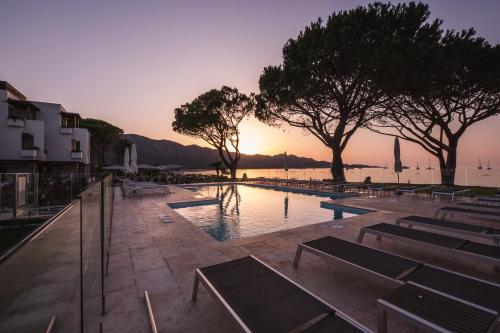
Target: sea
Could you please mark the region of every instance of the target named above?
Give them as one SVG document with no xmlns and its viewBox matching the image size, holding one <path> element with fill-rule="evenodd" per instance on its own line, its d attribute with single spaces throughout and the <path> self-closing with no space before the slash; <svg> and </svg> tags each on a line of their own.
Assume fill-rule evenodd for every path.
<svg viewBox="0 0 500 333">
<path fill-rule="evenodd" d="M 475 186 L 500 187 L 500 168 L 486 168 L 480 169 L 476 168 L 458 167 L 456 173 L 455 181 L 456 185 Z M 390 168 L 357 168 L 345 170 L 346 179 L 350 182 L 363 182 L 367 177 L 371 177 L 371 181 L 375 183 L 393 183 L 397 182 L 397 174 Z M 419 170 L 413 168 L 405 169 L 400 175 L 400 183 L 417 184 L 440 184 L 440 170 L 432 168 L 430 169 L 424 167 Z M 305 168 L 301 169 L 288 169 L 288 178 L 294 178 L 302 180 L 319 180 L 331 178 L 330 168 Z M 271 178 L 276 177 L 286 179 L 287 175 L 284 169 L 238 169 L 237 174 L 237 178 L 242 178 L 245 172 L 248 178 L 265 177 Z M 210 174 L 216 174 L 213 170 L 191 170 L 185 173 Z"/>
</svg>

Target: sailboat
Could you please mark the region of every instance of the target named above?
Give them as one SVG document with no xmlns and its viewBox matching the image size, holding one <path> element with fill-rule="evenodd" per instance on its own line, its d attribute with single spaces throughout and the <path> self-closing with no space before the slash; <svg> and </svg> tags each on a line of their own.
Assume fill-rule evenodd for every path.
<svg viewBox="0 0 500 333">
<path fill-rule="evenodd" d="M 431 165 L 431 161 L 429 157 L 429 165 L 426 169 L 428 170 L 432 170 L 433 169 Z"/>
<path fill-rule="evenodd" d="M 479 162 L 478 169 L 481 170 L 483 169 L 480 157 L 479 160 Z"/>
<path fill-rule="evenodd" d="M 491 170 L 490 163 L 490 162 L 488 159 L 487 166 L 487 170 Z"/>
</svg>

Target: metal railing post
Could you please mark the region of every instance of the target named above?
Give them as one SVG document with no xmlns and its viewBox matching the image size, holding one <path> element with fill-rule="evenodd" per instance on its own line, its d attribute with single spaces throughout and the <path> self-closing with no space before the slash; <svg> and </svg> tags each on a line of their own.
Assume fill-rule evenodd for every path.
<svg viewBox="0 0 500 333">
<path fill-rule="evenodd" d="M 80 215 L 80 271 L 80 332 L 83 333 L 84 331 L 84 316 L 83 301 L 84 296 L 83 273 L 83 202 L 82 197 L 83 196 L 79 195 Z"/>
<path fill-rule="evenodd" d="M 104 250 L 105 252 L 104 245 L 104 182 L 101 176 L 100 185 L 100 229 L 101 251 L 101 314 L 105 316 L 105 304 L 104 283 L 105 275 Z"/>
<path fill-rule="evenodd" d="M 15 174 L 14 177 L 14 185 L 13 202 L 13 218 L 16 218 L 17 216 L 17 196 L 18 187 L 17 180 L 17 174 Z"/>
<path fill-rule="evenodd" d="M 48 326 L 46 330 L 46 333 L 52 333 L 54 326 L 55 328 L 56 316 L 52 316 Z"/>
</svg>

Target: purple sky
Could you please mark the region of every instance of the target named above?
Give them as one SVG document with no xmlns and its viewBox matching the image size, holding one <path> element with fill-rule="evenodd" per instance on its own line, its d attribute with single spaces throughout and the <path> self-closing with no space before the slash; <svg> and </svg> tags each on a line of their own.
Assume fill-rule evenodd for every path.
<svg viewBox="0 0 500 333">
<path fill-rule="evenodd" d="M 174 108 L 191 100 L 204 91 L 223 85 L 235 86 L 245 93 L 258 92 L 258 79 L 264 66 L 281 63 L 281 48 L 288 38 L 295 37 L 303 27 L 320 16 L 326 18 L 332 11 L 351 8 L 368 1 L 169 1 L 29 1 L 3 0 L 0 9 L 0 43 L 1 47 L 0 80 L 7 80 L 31 99 L 62 103 L 69 111 L 81 113 L 83 117 L 100 118 L 122 127 L 126 132 L 174 140 L 185 144 L 202 142 L 174 133 L 171 128 Z M 330 152 L 314 138 L 295 129 L 276 129 L 267 127 L 252 119 L 246 121 L 242 129 L 242 152 L 274 154 L 284 152 L 330 160 Z M 493 44 L 500 43 L 500 0 L 471 1 L 455 0 L 428 1 L 434 16 L 444 19 L 444 26 L 457 29 L 474 26 L 478 33 Z M 459 166 L 474 166 L 479 157 L 499 166 L 500 118 L 476 126 L 469 131 L 461 143 Z M 379 163 L 392 160 L 392 139 L 361 130 L 352 140 L 345 154 L 345 161 L 351 163 Z M 414 145 L 402 143 L 403 161 L 408 165 L 427 164 L 428 155 Z"/>
</svg>

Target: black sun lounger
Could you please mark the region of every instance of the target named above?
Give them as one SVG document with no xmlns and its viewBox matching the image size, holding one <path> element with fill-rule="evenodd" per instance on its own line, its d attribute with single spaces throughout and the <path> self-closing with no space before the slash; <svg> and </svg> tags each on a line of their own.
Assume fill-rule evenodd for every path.
<svg viewBox="0 0 500 333">
<path fill-rule="evenodd" d="M 436 291 L 491 310 L 495 312 L 500 312 L 500 285 L 420 262 L 387 252 L 356 243 L 329 236 L 299 244 L 293 266 L 297 268 L 302 252 L 305 251 L 325 259 L 337 265 L 342 269 L 351 268 L 356 270 L 356 276 L 363 277 L 373 276 L 390 287 L 396 288 L 408 282 L 414 283 Z"/>
<path fill-rule="evenodd" d="M 408 227 L 417 226 L 458 233 L 462 237 L 472 236 L 473 237 L 483 238 L 492 241 L 497 245 L 500 245 L 500 229 L 452 221 L 412 215 L 398 219 L 395 224 L 397 225 L 406 224 Z"/>
<path fill-rule="evenodd" d="M 410 282 L 394 290 L 377 301 L 378 314 L 377 315 L 377 321 L 378 333 L 387 333 L 387 326 L 388 316 L 395 317 L 407 322 L 420 332 L 439 332 L 448 333 L 452 332 L 469 333 L 489 333 L 496 332 L 498 316 L 496 312 L 436 292 L 419 285 Z"/>
<path fill-rule="evenodd" d="M 495 204 L 480 202 L 463 202 L 465 203 L 460 203 L 459 206 L 470 207 L 474 209 L 484 209 L 496 211 L 494 210 L 500 210 L 500 206 L 499 206 Z"/>
<path fill-rule="evenodd" d="M 480 202 L 496 204 L 500 204 L 500 197 L 476 197 L 474 200 L 474 202 Z"/>
<path fill-rule="evenodd" d="M 465 215 L 476 218 L 500 221 L 500 212 L 484 209 L 475 209 L 462 207 L 452 206 L 446 206 L 448 207 L 443 207 L 439 209 L 436 213 L 437 217 L 443 216 L 444 217 L 450 214 L 453 215 L 457 214 L 460 215 Z"/>
<path fill-rule="evenodd" d="M 500 247 L 496 246 L 479 243 L 459 238 L 418 230 L 408 228 L 390 224 L 382 223 L 370 226 L 361 228 L 357 242 L 361 243 L 365 233 L 370 233 L 376 235 L 379 240 L 384 237 L 398 241 L 402 241 L 406 244 L 411 244 L 423 246 L 427 248 L 434 248 L 451 255 L 467 256 L 476 260 L 492 264 L 496 268 L 500 267 Z"/>
<path fill-rule="evenodd" d="M 426 186 L 398 186 L 396 190 L 396 195 L 398 195 L 400 193 L 409 193 L 413 196 L 411 197 L 415 197 L 418 191 L 422 191 L 430 189 L 430 187 Z"/>
<path fill-rule="evenodd" d="M 471 190 L 467 189 L 455 187 L 436 187 L 435 189 L 434 187 L 431 195 L 431 199 L 433 199 L 437 196 L 449 196 L 453 202 L 455 195 L 468 192 Z"/>
<path fill-rule="evenodd" d="M 196 269 L 192 297 L 195 302 L 197 295 L 198 283 L 201 282 L 217 301 L 222 304 L 245 332 L 336 332 L 349 333 L 370 332 L 370 331 L 333 307 L 253 256 L 249 256 L 231 261 L 202 268 Z"/>
</svg>

